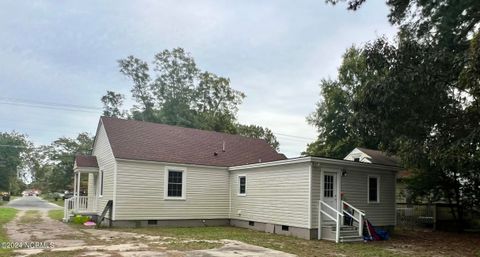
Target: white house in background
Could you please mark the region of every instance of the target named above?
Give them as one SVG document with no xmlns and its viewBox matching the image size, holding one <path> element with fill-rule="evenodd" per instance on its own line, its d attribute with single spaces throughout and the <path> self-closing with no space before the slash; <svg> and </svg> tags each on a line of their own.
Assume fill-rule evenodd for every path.
<svg viewBox="0 0 480 257">
<path fill-rule="evenodd" d="M 98 216 L 103 212 L 108 202 L 113 203 L 108 220 L 115 226 L 207 226 L 230 225 L 286 235 L 291 235 L 307 239 L 326 239 L 338 242 L 361 240 L 363 219 L 368 218 L 374 225 L 389 228 L 395 226 L 395 176 L 398 168 L 392 166 L 314 157 L 287 158 L 270 147 L 267 141 L 222 133 L 137 121 L 102 117 L 99 122 L 91 156 L 77 156 L 75 163 L 75 197 L 66 200 L 65 219 L 76 213 Z M 79 196 L 81 174 L 88 174 L 88 196 Z"/>
<path fill-rule="evenodd" d="M 345 160 L 360 162 L 377 164 L 391 166 L 399 166 L 399 161 L 398 157 L 394 156 L 390 156 L 383 152 L 382 151 L 365 148 L 357 147 L 351 151 L 344 159 Z"/>
<path fill-rule="evenodd" d="M 411 172 L 408 170 L 400 168 L 400 159 L 396 156 L 391 156 L 384 152 L 377 150 L 370 149 L 359 147 L 357 147 L 350 152 L 344 159 L 345 160 L 377 164 L 392 166 L 396 166 L 399 168 L 399 172 L 397 173 L 396 186 L 396 203 L 401 204 L 407 203 L 407 199 L 409 194 L 407 188 L 406 179 L 411 176 Z"/>
</svg>

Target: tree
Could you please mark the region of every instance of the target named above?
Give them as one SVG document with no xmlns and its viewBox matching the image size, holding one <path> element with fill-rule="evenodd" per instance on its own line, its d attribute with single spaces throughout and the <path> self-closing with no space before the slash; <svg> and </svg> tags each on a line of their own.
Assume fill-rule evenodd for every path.
<svg viewBox="0 0 480 257">
<path fill-rule="evenodd" d="M 379 140 L 379 148 L 399 155 L 406 167 L 415 172 L 408 185 L 416 197 L 426 197 L 432 200 L 445 200 L 453 204 L 452 213 L 457 219 L 459 230 L 464 227 L 465 210 L 480 206 L 480 182 L 478 169 L 480 165 L 480 112 L 478 100 L 479 85 L 478 72 L 478 30 L 480 22 L 480 2 L 471 0 L 461 1 L 448 0 L 432 1 L 407 0 L 399 1 L 387 0 L 391 11 L 389 17 L 391 22 L 401 26 L 395 43 L 391 43 L 381 38 L 365 46 L 363 52 L 366 62 L 366 72 L 375 76 L 361 84 L 352 100 L 352 116 L 356 127 L 362 131 L 371 131 Z M 347 1 L 351 10 L 356 10 L 364 1 Z M 328 2 L 336 3 L 340 1 L 333 0 Z"/>
<path fill-rule="evenodd" d="M 5 191 L 11 191 L 11 186 L 17 178 L 19 170 L 21 167 L 26 154 L 29 150 L 32 144 L 27 140 L 26 136 L 15 132 L 10 133 L 2 132 L 0 135 L 0 190 Z"/>
<path fill-rule="evenodd" d="M 250 125 L 244 125 L 238 124 L 237 127 L 237 132 L 238 134 L 243 136 L 255 138 L 259 138 L 263 139 L 269 143 L 274 149 L 279 150 L 279 143 L 273 133 L 270 129 L 261 127 L 262 126 Z"/>
<path fill-rule="evenodd" d="M 123 97 L 110 91 L 102 99 L 105 115 L 119 117 L 124 114 L 131 119 L 202 129 L 235 134 L 248 128 L 256 133 L 247 133 L 248 135 L 264 139 L 271 143 L 273 147 L 278 148 L 278 142 L 271 131 L 257 126 L 250 127 L 237 125 L 237 116 L 238 108 L 245 96 L 243 92 L 233 89 L 230 85 L 230 80 L 207 71 L 203 71 L 198 68 L 193 57 L 182 48 L 177 48 L 170 50 L 165 50 L 155 55 L 151 69 L 148 63 L 133 56 L 129 56 L 119 61 L 120 72 L 133 81 L 132 96 L 136 103 L 130 112 L 120 111 Z M 150 74 L 152 70 L 155 74 Z"/>
<path fill-rule="evenodd" d="M 75 155 L 81 154 L 86 155 L 90 155 L 93 145 L 93 139 L 89 134 L 84 132 L 79 134 L 76 138 L 69 138 L 63 137 L 56 140 L 49 146 L 43 150 L 48 154 L 49 162 L 38 164 L 37 169 L 42 171 L 43 175 L 38 175 L 35 182 L 44 185 L 46 190 L 51 192 L 62 191 L 70 187 L 73 182 L 73 171 Z"/>
<path fill-rule="evenodd" d="M 107 91 L 107 94 L 101 98 L 101 100 L 104 106 L 104 110 L 103 115 L 109 117 L 116 117 L 121 118 L 125 116 L 126 116 L 126 112 L 120 109 L 123 104 L 124 99 L 125 99 L 124 95 L 116 93 L 112 91 Z"/>
<path fill-rule="evenodd" d="M 371 134 L 369 130 L 364 130 L 360 129 L 355 118 L 353 100 L 357 95 L 361 86 L 369 81 L 373 81 L 375 76 L 366 71 L 366 61 L 361 49 L 352 47 L 346 51 L 343 57 L 343 61 L 338 71 L 338 77 L 335 81 L 329 80 L 322 80 L 320 85 L 321 91 L 321 101 L 317 103 L 317 109 L 306 119 L 309 123 L 317 128 L 319 133 L 318 139 L 314 142 L 308 145 L 306 150 L 303 154 L 311 156 L 318 156 L 338 158 L 344 158 L 355 146 L 362 146 L 377 149 L 379 143 L 375 134 Z"/>
</svg>

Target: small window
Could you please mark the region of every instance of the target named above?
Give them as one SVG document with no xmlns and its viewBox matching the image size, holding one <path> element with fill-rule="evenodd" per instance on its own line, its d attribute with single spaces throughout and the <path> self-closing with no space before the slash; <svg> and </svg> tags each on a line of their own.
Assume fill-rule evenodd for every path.
<svg viewBox="0 0 480 257">
<path fill-rule="evenodd" d="M 100 186 L 99 195 L 102 196 L 103 196 L 104 188 L 104 171 L 102 171 L 104 170 L 100 171 Z"/>
<path fill-rule="evenodd" d="M 289 231 L 289 226 L 283 225 L 282 226 L 282 231 Z"/>
<path fill-rule="evenodd" d="M 171 167 L 167 167 L 165 174 L 165 191 L 164 193 L 165 199 L 175 199 L 184 200 L 186 197 L 186 170 L 184 169 Z"/>
<path fill-rule="evenodd" d="M 246 176 L 242 175 L 240 176 L 239 177 L 239 195 L 244 196 L 246 195 L 246 185 L 247 181 L 246 180 Z"/>
<path fill-rule="evenodd" d="M 378 203 L 380 194 L 379 193 L 379 177 L 375 176 L 368 176 L 368 202 L 373 203 Z"/>
<path fill-rule="evenodd" d="M 334 176 L 332 175 L 324 175 L 324 197 L 333 197 L 334 193 Z"/>
<path fill-rule="evenodd" d="M 158 221 L 156 220 L 148 220 L 148 225 L 157 225 L 158 223 Z"/>
<path fill-rule="evenodd" d="M 249 226 L 254 226 L 255 224 L 255 222 L 253 221 L 249 221 Z"/>
</svg>

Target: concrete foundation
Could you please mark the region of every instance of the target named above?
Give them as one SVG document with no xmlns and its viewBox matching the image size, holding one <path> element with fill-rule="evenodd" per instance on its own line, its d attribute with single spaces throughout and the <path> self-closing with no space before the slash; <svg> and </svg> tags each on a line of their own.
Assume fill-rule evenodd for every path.
<svg viewBox="0 0 480 257">
<path fill-rule="evenodd" d="M 130 228 L 139 227 L 191 227 L 214 226 L 231 226 L 245 228 L 268 233 L 271 233 L 288 236 L 292 236 L 308 240 L 314 240 L 318 239 L 318 229 L 312 229 L 289 226 L 260 222 L 235 219 L 207 219 L 203 220 L 199 219 L 191 219 L 187 220 L 118 220 L 112 221 L 113 227 L 132 227 Z M 377 227 L 388 231 L 391 236 L 394 231 L 394 226 L 379 226 Z M 108 225 L 108 218 L 105 218 L 103 225 Z"/>
<path fill-rule="evenodd" d="M 317 229 L 312 229 L 304 228 L 274 224 L 259 222 L 242 220 L 234 219 L 230 219 L 230 225 L 232 226 L 246 228 L 269 233 L 273 233 L 281 235 L 292 236 L 300 238 L 309 240 L 316 239 L 317 235 Z"/>
<path fill-rule="evenodd" d="M 115 227 L 175 227 L 191 227 L 212 226 L 227 226 L 230 224 L 229 219 L 206 219 L 202 220 L 198 219 L 193 219 L 189 220 L 130 220 L 114 220 L 111 224 Z"/>
</svg>

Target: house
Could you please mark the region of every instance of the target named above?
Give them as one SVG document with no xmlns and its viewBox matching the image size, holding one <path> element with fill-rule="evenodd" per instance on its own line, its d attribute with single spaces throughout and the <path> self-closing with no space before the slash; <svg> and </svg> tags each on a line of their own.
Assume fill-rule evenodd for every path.
<svg viewBox="0 0 480 257">
<path fill-rule="evenodd" d="M 324 239 L 339 242 L 361 239 L 363 220 L 367 217 L 374 225 L 392 229 L 395 224 L 395 179 L 397 168 L 392 166 L 316 157 L 287 158 L 273 149 L 263 140 L 222 133 L 130 120 L 102 117 L 99 122 L 91 156 L 77 156 L 75 162 L 75 196 L 65 201 L 65 220 L 75 213 L 98 216 L 108 210 L 107 220 L 114 226 L 209 226 L 230 225 L 308 239 Z M 79 196 L 81 177 L 88 174 L 88 196 Z"/>
<path fill-rule="evenodd" d="M 370 149 L 361 147 L 357 147 L 351 151 L 344 159 L 345 160 L 360 162 L 378 164 L 392 166 L 400 167 L 400 160 L 398 157 L 389 155 L 387 153 L 377 150 Z M 396 202 L 399 204 L 403 204 L 407 203 L 408 194 L 406 180 L 412 173 L 408 170 L 400 169 L 397 175 L 396 184 Z"/>
</svg>

